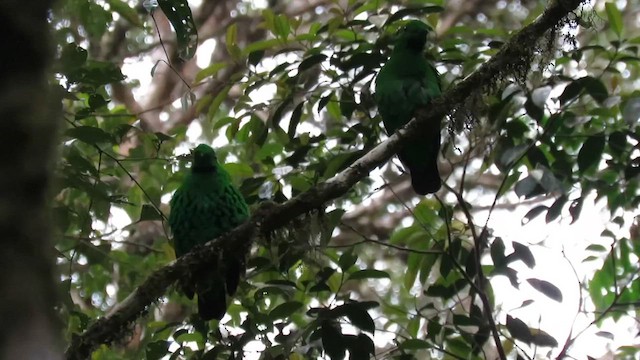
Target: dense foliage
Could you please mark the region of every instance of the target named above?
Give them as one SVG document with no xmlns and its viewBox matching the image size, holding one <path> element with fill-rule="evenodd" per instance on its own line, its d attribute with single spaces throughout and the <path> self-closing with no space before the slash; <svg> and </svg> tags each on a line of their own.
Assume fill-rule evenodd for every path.
<svg viewBox="0 0 640 360">
<path fill-rule="evenodd" d="M 397 158 L 361 181 L 346 195 L 258 239 L 248 260 L 249 271 L 223 321 L 204 323 L 195 315 L 195 306 L 175 286 L 148 308 L 135 323 L 123 323 L 121 331 L 92 355 L 95 359 L 144 358 L 343 358 L 452 359 L 537 358 L 604 355 L 604 349 L 586 349 L 574 346 L 581 336 L 601 337 L 615 356 L 637 357 L 638 349 L 616 341 L 616 331 L 597 331 L 600 325 L 633 319 L 640 292 L 638 235 L 632 214 L 638 208 L 639 140 L 638 51 L 640 32 L 632 15 L 640 6 L 629 1 L 620 9 L 615 2 L 594 1 L 582 5 L 559 27 L 550 29 L 538 42 L 520 45 L 534 50 L 529 58 L 510 58 L 503 76 L 481 85 L 447 120 L 439 167 L 446 183 L 436 196 L 416 197 Z M 372 80 L 390 53 L 391 37 L 406 19 L 419 18 L 435 29 L 426 56 L 438 67 L 445 90 L 481 67 L 518 30 L 535 20 L 547 5 L 545 1 L 350 1 L 281 2 L 160 0 L 137 3 L 118 0 L 65 0 L 51 14 L 57 53 L 54 80 L 63 99 L 66 128 L 61 141 L 54 206 L 61 293 L 66 294 L 58 308 L 68 342 L 128 297 L 147 276 L 175 259 L 166 221 L 170 196 L 186 173 L 188 149 L 198 142 L 212 144 L 253 211 L 262 203 L 281 203 L 335 176 L 386 138 L 372 95 Z M 524 217 L 500 216 L 532 233 L 548 224 L 579 224 L 583 209 L 604 207 L 599 216 L 611 220 L 605 229 L 589 223 L 599 233 L 569 249 L 578 256 L 565 273 L 559 270 L 557 276 L 571 279 L 580 292 L 569 300 L 557 279 L 535 276 L 537 267 L 555 267 L 536 250 L 549 247 L 541 237 L 532 242 L 522 241 L 519 233 L 505 233 L 491 218 L 524 209 Z M 506 297 L 520 292 L 528 286 L 556 304 L 569 302 L 576 321 L 549 327 L 530 306 L 538 300 L 524 299 L 518 310 L 504 307 Z"/>
</svg>

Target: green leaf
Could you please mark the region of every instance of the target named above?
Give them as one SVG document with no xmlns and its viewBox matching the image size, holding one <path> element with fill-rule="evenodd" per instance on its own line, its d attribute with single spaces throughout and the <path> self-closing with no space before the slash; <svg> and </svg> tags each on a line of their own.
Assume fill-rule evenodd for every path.
<svg viewBox="0 0 640 360">
<path fill-rule="evenodd" d="M 640 118 L 640 97 L 635 96 L 626 101 L 622 113 L 622 117 L 625 122 L 629 127 L 634 128 Z"/>
<path fill-rule="evenodd" d="M 562 195 L 557 199 L 556 200 L 548 210 L 545 220 L 547 224 L 553 221 L 559 217 L 564 206 L 568 200 L 568 198 L 566 195 Z"/>
<path fill-rule="evenodd" d="M 327 212 L 322 218 L 321 225 L 320 244 L 325 245 L 329 242 L 335 229 L 340 223 L 342 217 L 346 211 L 340 208 Z"/>
<path fill-rule="evenodd" d="M 201 333 L 197 332 L 192 333 L 186 332 L 182 332 L 177 336 L 174 335 L 177 343 L 194 342 L 198 343 L 202 343 L 203 341 L 203 336 Z"/>
<path fill-rule="evenodd" d="M 163 340 L 152 342 L 147 344 L 145 350 L 146 360 L 159 360 L 166 356 L 168 352 L 170 342 Z"/>
<path fill-rule="evenodd" d="M 336 96 L 332 96 L 326 107 L 329 114 L 332 118 L 337 120 L 341 119 L 341 113 L 340 108 L 338 102 L 335 97 Z"/>
<path fill-rule="evenodd" d="M 452 323 L 457 326 L 478 326 L 482 325 L 477 321 L 480 319 L 469 317 L 471 316 L 464 315 L 460 315 L 454 314 L 452 318 Z"/>
<path fill-rule="evenodd" d="M 165 134 L 161 132 L 154 132 L 154 134 L 156 138 L 159 142 L 170 141 L 175 139 L 172 136 Z"/>
<path fill-rule="evenodd" d="M 515 339 L 523 341 L 529 343 L 532 337 L 529 327 L 521 320 L 508 315 L 507 316 L 506 326 L 510 333 Z"/>
<path fill-rule="evenodd" d="M 608 144 L 610 149 L 612 153 L 618 155 L 622 155 L 626 149 L 628 144 L 627 137 L 625 133 L 621 131 L 615 131 L 609 135 Z"/>
<path fill-rule="evenodd" d="M 623 25 L 622 17 L 620 12 L 615 3 L 611 2 L 605 3 L 605 8 L 609 24 L 618 37 L 620 37 L 622 33 Z"/>
<path fill-rule="evenodd" d="M 433 285 L 428 288 L 425 292 L 427 296 L 439 297 L 445 299 L 449 299 L 456 295 L 460 291 L 465 288 L 468 284 L 465 279 L 459 279 L 449 286 L 447 286 L 440 284 Z"/>
<path fill-rule="evenodd" d="M 269 318 L 272 320 L 283 319 L 288 317 L 300 310 L 304 304 L 300 302 L 296 301 L 290 301 L 279 305 L 275 308 L 269 313 Z"/>
<path fill-rule="evenodd" d="M 298 67 L 298 72 L 301 73 L 310 68 L 322 62 L 327 59 L 327 55 L 319 53 L 320 54 L 315 54 L 308 57 L 301 61 L 301 62 Z"/>
<path fill-rule="evenodd" d="M 559 97 L 559 99 L 561 106 L 565 105 L 570 101 L 574 99 L 579 96 L 582 91 L 584 87 L 584 83 L 579 79 L 573 81 L 566 86 L 563 92 Z"/>
<path fill-rule="evenodd" d="M 586 249 L 586 250 L 590 251 L 601 252 L 605 252 L 610 250 L 608 249 L 602 245 L 598 244 L 590 244 Z"/>
<path fill-rule="evenodd" d="M 399 348 L 403 350 L 414 350 L 429 349 L 433 346 L 430 343 L 424 340 L 418 339 L 409 339 L 401 343 Z"/>
<path fill-rule="evenodd" d="M 492 260 L 496 268 L 500 268 L 505 267 L 507 263 L 506 259 L 505 250 L 505 246 L 502 238 L 498 237 L 491 243 L 490 252 Z"/>
<path fill-rule="evenodd" d="M 372 357 L 370 356 L 375 354 L 375 346 L 372 339 L 364 333 L 361 333 L 356 336 L 350 335 L 345 339 L 350 341 L 347 341 L 347 347 L 350 352 L 350 360 L 368 360 Z"/>
<path fill-rule="evenodd" d="M 99 128 L 90 126 L 79 126 L 66 130 L 65 134 L 70 137 L 75 138 L 90 145 L 94 145 L 102 143 L 113 143 L 114 139 L 113 139 L 112 135 Z"/>
<path fill-rule="evenodd" d="M 558 343 L 557 340 L 547 333 L 541 330 L 535 329 L 531 329 L 532 338 L 530 342 L 535 345 L 549 347 L 558 347 Z"/>
<path fill-rule="evenodd" d="M 98 39 L 107 31 L 109 24 L 113 22 L 113 17 L 111 12 L 106 10 L 102 5 L 94 1 L 83 0 L 85 1 L 66 1 L 72 9 L 67 9 L 74 13 L 74 18 L 79 17 L 80 22 L 86 32 L 91 38 Z"/>
<path fill-rule="evenodd" d="M 286 15 L 282 14 L 279 14 L 275 16 L 274 21 L 274 26 L 275 34 L 282 39 L 286 39 L 288 36 L 290 32 L 290 25 L 289 20 Z"/>
<path fill-rule="evenodd" d="M 349 89 L 345 89 L 341 94 L 340 103 L 340 109 L 341 113 L 345 118 L 350 119 L 352 115 L 356 108 L 356 104 L 353 92 Z"/>
<path fill-rule="evenodd" d="M 349 276 L 348 280 L 371 279 L 390 278 L 390 276 L 387 272 L 379 270 L 371 269 L 366 269 L 364 270 L 360 270 L 353 273 Z"/>
<path fill-rule="evenodd" d="M 103 243 L 102 245 L 94 245 L 91 243 L 86 241 L 82 241 L 77 245 L 76 250 L 83 254 L 87 257 L 87 260 L 90 265 L 106 265 L 109 260 L 109 256 L 111 249 L 111 244 L 107 243 Z"/>
<path fill-rule="evenodd" d="M 341 255 L 338 261 L 338 264 L 342 270 L 346 272 L 349 268 L 355 264 L 358 258 L 358 256 L 353 254 L 353 251 L 347 251 Z"/>
<path fill-rule="evenodd" d="M 392 236 L 393 241 L 403 243 L 415 248 L 422 250 L 429 248 L 430 244 L 430 237 L 420 226 L 413 226 L 397 232 Z M 422 265 L 425 262 L 430 262 L 435 258 L 432 256 L 426 256 L 422 254 L 411 252 L 407 260 L 407 266 L 404 275 L 403 283 L 406 289 L 410 290 L 414 284 L 418 274 L 423 268 L 427 267 L 428 272 L 433 264 Z"/>
<path fill-rule="evenodd" d="M 303 107 L 305 103 L 304 101 L 301 101 L 294 109 L 292 113 L 288 128 L 288 134 L 290 139 L 293 139 L 295 136 L 296 130 L 301 118 L 303 111 Z"/>
<path fill-rule="evenodd" d="M 548 297 L 558 302 L 562 302 L 563 296 L 561 290 L 557 287 L 551 283 L 543 280 L 532 278 L 526 280 L 534 288 Z"/>
<path fill-rule="evenodd" d="M 136 10 L 131 7 L 125 2 L 121 0 L 105 0 L 110 6 L 112 10 L 116 12 L 124 18 L 129 22 L 137 27 L 142 28 L 143 26 L 142 22 Z"/>
<path fill-rule="evenodd" d="M 327 104 L 331 99 L 333 95 L 333 92 L 332 92 L 327 95 L 323 97 L 318 101 L 318 105 L 317 109 L 318 115 L 320 112 Z"/>
<path fill-rule="evenodd" d="M 383 54 L 376 52 L 372 53 L 362 52 L 358 52 L 348 59 L 338 64 L 338 66 L 341 70 L 345 71 L 353 69 L 360 67 L 364 67 L 366 69 L 373 69 L 378 67 L 382 62 L 387 61 Z"/>
<path fill-rule="evenodd" d="M 222 69 L 228 65 L 226 62 L 219 62 L 211 65 L 199 71 L 196 75 L 194 81 L 195 82 L 197 83 L 208 77 L 213 76 Z"/>
<path fill-rule="evenodd" d="M 529 95 L 525 104 L 525 109 L 528 115 L 533 119 L 534 119 L 539 122 L 543 117 L 544 115 L 544 109 L 537 106 Z"/>
<path fill-rule="evenodd" d="M 79 68 L 84 65 L 87 60 L 88 55 L 88 51 L 74 43 L 69 43 L 62 48 L 60 59 L 60 63 L 62 67 L 62 72 L 66 74 L 67 73 L 75 71 Z"/>
<path fill-rule="evenodd" d="M 96 87 L 120 81 L 125 78 L 120 69 L 115 63 L 109 62 L 103 62 L 92 60 L 88 60 L 84 65 L 84 66 L 67 74 L 67 77 L 70 83 L 81 83 Z"/>
<path fill-rule="evenodd" d="M 417 204 L 413 212 L 414 215 L 419 224 L 433 224 L 441 219 L 438 216 L 438 209 L 440 206 L 438 202 L 434 199 L 424 199 Z"/>
<path fill-rule="evenodd" d="M 197 29 L 187 0 L 159 0 L 158 3 L 175 30 L 177 39 L 179 56 L 184 59 L 191 59 L 195 54 L 198 43 L 198 38 Z"/>
<path fill-rule="evenodd" d="M 525 151 L 529 148 L 529 144 L 520 144 L 516 146 L 511 146 L 507 148 L 502 152 L 497 160 L 497 165 L 502 171 L 507 170 L 511 168 L 515 163 L 517 161 L 524 155 Z"/>
<path fill-rule="evenodd" d="M 433 342 L 439 336 L 442 330 L 443 326 L 439 323 L 439 319 L 438 316 L 431 317 L 433 318 L 428 319 L 427 326 L 427 335 Z"/>
<path fill-rule="evenodd" d="M 208 119 L 213 120 L 216 115 L 217 114 L 221 104 L 227 97 L 229 91 L 231 87 L 229 84 L 222 89 L 220 91 L 216 96 L 209 107 L 207 114 Z"/>
<path fill-rule="evenodd" d="M 579 218 L 582 208 L 582 206 L 584 202 L 584 199 L 585 198 L 581 197 L 577 199 L 572 201 L 571 205 L 569 207 L 569 212 L 572 218 L 571 224 L 575 223 Z"/>
<path fill-rule="evenodd" d="M 445 256 L 441 258 L 440 266 L 439 270 L 441 275 L 443 278 L 447 278 L 449 274 L 450 274 L 454 267 L 454 262 L 451 256 Z"/>
<path fill-rule="evenodd" d="M 74 146 L 69 148 L 69 154 L 65 157 L 68 162 L 78 173 L 87 172 L 92 175 L 98 177 L 99 173 L 97 169 L 92 162 L 88 159 L 80 152 L 76 146 Z"/>
<path fill-rule="evenodd" d="M 252 62 L 251 59 L 252 58 L 251 54 L 260 52 L 264 55 L 264 50 L 271 49 L 282 43 L 279 39 L 269 39 L 267 40 L 263 40 L 252 43 L 246 46 L 242 51 L 242 56 L 248 56 L 251 64 L 255 65 L 257 62 Z M 254 55 L 254 61 L 255 61 L 257 55 Z M 262 58 L 262 56 L 259 57 Z"/>
<path fill-rule="evenodd" d="M 228 172 L 232 179 L 240 179 L 251 178 L 254 174 L 253 170 L 249 164 L 245 163 L 226 163 L 222 165 L 227 172 Z"/>
<path fill-rule="evenodd" d="M 261 61 L 264 56 L 265 52 L 265 50 L 254 50 L 256 51 L 249 52 L 247 58 L 248 65 L 249 64 L 255 66 Z"/>
<path fill-rule="evenodd" d="M 89 107 L 93 110 L 97 110 L 102 107 L 107 105 L 108 101 L 103 97 L 99 94 L 92 94 L 89 96 L 88 103 Z"/>
<path fill-rule="evenodd" d="M 142 207 L 140 215 L 139 221 L 157 220 L 161 220 L 164 218 L 163 217 L 157 210 L 154 206 L 146 204 L 145 203 Z"/>
<path fill-rule="evenodd" d="M 584 87 L 589 94 L 593 98 L 600 103 L 602 103 L 609 97 L 608 91 L 606 87 L 603 83 L 601 79 L 589 76 L 586 77 L 579 80 L 584 82 Z"/>
<path fill-rule="evenodd" d="M 323 178 L 328 178 L 332 177 L 339 172 L 346 168 L 358 159 L 364 154 L 364 150 L 359 150 L 355 151 L 351 151 L 337 154 L 337 155 L 332 157 L 328 162 L 326 168 L 322 174 Z"/>
<path fill-rule="evenodd" d="M 611 332 L 605 331 L 599 331 L 594 334 L 597 336 L 599 336 L 605 338 L 609 340 L 614 340 L 615 336 Z"/>
<path fill-rule="evenodd" d="M 272 116 L 270 120 L 270 123 L 273 128 L 278 127 L 279 129 L 279 124 L 282 117 L 285 112 L 293 102 L 293 96 L 289 96 L 283 100 L 281 104 L 277 107 Z"/>
<path fill-rule="evenodd" d="M 514 190 L 517 196 L 522 197 L 529 198 L 540 194 L 541 193 L 540 189 L 541 187 L 537 180 L 532 176 L 530 175 L 525 178 L 517 182 L 514 188 Z"/>
<path fill-rule="evenodd" d="M 578 154 L 577 161 L 578 167 L 580 172 L 583 173 L 590 168 L 597 165 L 600 162 L 605 145 L 606 138 L 605 138 L 602 133 L 588 137 L 582 146 Z"/>
<path fill-rule="evenodd" d="M 154 65 L 152 67 L 150 71 L 151 78 L 152 77 L 156 76 L 155 75 L 156 70 L 158 66 L 161 62 L 159 59 L 158 61 L 156 61 Z"/>
<path fill-rule="evenodd" d="M 338 326 L 329 321 L 322 322 L 321 333 L 323 349 L 332 360 L 340 360 L 344 358 L 346 347 L 343 340 L 343 336 Z"/>
<path fill-rule="evenodd" d="M 357 303 L 349 303 L 336 308 L 336 309 L 340 308 L 340 312 L 350 320 L 351 324 L 363 331 L 366 331 L 373 334 L 375 331 L 375 325 L 373 320 L 370 314 L 364 309 L 358 306 L 357 307 Z"/>
<path fill-rule="evenodd" d="M 182 97 L 181 98 L 181 104 L 183 112 L 188 110 L 190 106 L 194 104 L 196 100 L 196 96 L 193 92 L 189 91 L 185 93 L 184 93 Z"/>
<path fill-rule="evenodd" d="M 268 30 L 269 29 L 274 35 L 276 34 L 275 27 L 275 15 L 273 11 L 268 8 L 262 11 L 262 18 L 264 19 L 264 23 Z"/>
<path fill-rule="evenodd" d="M 515 257 L 525 263 L 529 268 L 533 268 L 535 265 L 535 259 L 531 251 L 528 246 L 521 244 L 517 242 L 513 242 L 512 245 L 514 249 L 514 253 Z"/>
<path fill-rule="evenodd" d="M 527 151 L 526 156 L 528 160 L 531 165 L 531 168 L 535 168 L 541 165 L 545 167 L 549 167 L 549 163 L 547 158 L 540 148 L 536 146 L 530 146 Z"/>
<path fill-rule="evenodd" d="M 241 51 L 236 42 L 237 40 L 237 23 L 233 23 L 228 27 L 226 32 L 225 41 L 226 49 L 233 59 L 238 59 L 241 55 Z"/>
</svg>

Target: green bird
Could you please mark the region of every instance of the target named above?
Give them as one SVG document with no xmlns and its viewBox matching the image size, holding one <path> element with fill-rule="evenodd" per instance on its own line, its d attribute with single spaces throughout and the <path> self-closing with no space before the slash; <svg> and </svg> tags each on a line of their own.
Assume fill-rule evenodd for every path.
<svg viewBox="0 0 640 360">
<path fill-rule="evenodd" d="M 427 106 L 431 100 L 441 94 L 441 89 L 438 72 L 426 59 L 423 53 L 429 29 L 427 25 L 420 21 L 412 20 L 405 25 L 398 33 L 395 39 L 392 54 L 377 76 L 375 88 L 375 97 L 386 131 L 390 135 L 409 122 L 412 118 L 417 108 Z M 407 167 L 411 175 L 413 189 L 419 194 L 423 195 L 437 192 L 441 186 L 441 181 L 437 165 L 437 159 L 440 146 L 440 121 L 431 124 L 416 138 L 406 143 L 398 155 L 403 164 Z"/>
<path fill-rule="evenodd" d="M 248 206 L 237 188 L 232 184 L 230 176 L 218 162 L 214 149 L 201 143 L 192 151 L 193 159 L 190 171 L 174 194 L 170 202 L 171 212 L 168 220 L 173 234 L 174 249 L 177 257 L 183 256 L 193 248 L 216 238 L 231 230 L 249 218 Z M 240 276 L 244 274 L 246 250 L 241 247 L 222 248 L 212 262 L 186 279 L 181 280 L 180 284 L 184 292 L 192 300 L 195 292 L 198 296 L 198 311 L 202 320 L 221 319 L 227 310 L 227 295 L 233 296 L 239 284 Z"/>
</svg>

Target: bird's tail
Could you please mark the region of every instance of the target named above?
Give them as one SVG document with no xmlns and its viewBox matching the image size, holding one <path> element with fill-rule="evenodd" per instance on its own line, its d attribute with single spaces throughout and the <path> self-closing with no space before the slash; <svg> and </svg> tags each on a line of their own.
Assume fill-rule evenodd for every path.
<svg viewBox="0 0 640 360">
<path fill-rule="evenodd" d="M 420 195 L 424 195 L 437 192 L 441 186 L 441 181 L 437 164 L 438 155 L 440 147 L 440 134 L 439 133 L 429 134 L 421 139 L 415 140 L 408 144 L 399 154 L 400 159 L 409 170 L 411 175 L 413 189 Z"/>
<path fill-rule="evenodd" d="M 226 301 L 226 295 L 224 283 L 220 282 L 216 282 L 207 290 L 198 293 L 198 309 L 200 317 L 204 320 L 207 321 L 214 319 L 221 320 L 225 313 L 227 308 Z"/>
<path fill-rule="evenodd" d="M 423 195 L 436 192 L 440 189 L 441 185 L 441 180 L 438 171 L 437 165 L 430 164 L 427 166 L 422 166 L 410 168 L 412 182 L 412 186 L 416 193 Z"/>
<path fill-rule="evenodd" d="M 208 286 L 198 292 L 198 310 L 201 318 L 207 321 L 213 319 L 221 320 L 227 309 L 227 296 L 233 296 L 237 289 L 241 275 L 244 271 L 245 262 L 233 256 L 237 254 L 226 254 L 227 256 L 224 262 L 224 268 L 219 268 L 214 277 L 209 280 Z"/>
</svg>

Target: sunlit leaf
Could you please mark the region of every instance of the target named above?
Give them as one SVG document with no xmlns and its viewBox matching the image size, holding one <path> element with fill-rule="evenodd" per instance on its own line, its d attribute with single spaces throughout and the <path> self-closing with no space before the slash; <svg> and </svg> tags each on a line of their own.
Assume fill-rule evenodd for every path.
<svg viewBox="0 0 640 360">
<path fill-rule="evenodd" d="M 221 69 L 225 68 L 228 64 L 224 62 L 217 62 L 199 71 L 196 75 L 194 80 L 196 83 L 199 82 L 208 77 L 212 77 L 216 75 Z"/>
<path fill-rule="evenodd" d="M 622 32 L 623 26 L 622 16 L 615 3 L 613 2 L 605 2 L 605 8 L 609 24 L 616 35 L 621 36 Z"/>
</svg>

